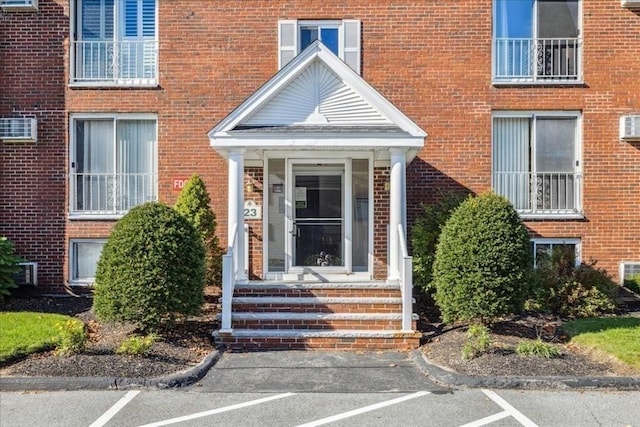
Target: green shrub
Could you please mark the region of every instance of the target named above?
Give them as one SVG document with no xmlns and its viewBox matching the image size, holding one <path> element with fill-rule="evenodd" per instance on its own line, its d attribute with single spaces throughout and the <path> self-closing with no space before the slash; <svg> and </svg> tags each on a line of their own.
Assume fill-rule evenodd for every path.
<svg viewBox="0 0 640 427">
<path fill-rule="evenodd" d="M 195 228 L 182 216 L 173 209 L 158 203 L 148 203 L 134 208 L 118 221 L 104 247 L 97 266 L 94 299 L 94 310 L 99 319 L 132 322 L 144 330 L 154 330 L 164 323 L 168 326 L 179 315 L 192 315 L 198 313 L 204 302 L 204 246 Z"/>
<path fill-rule="evenodd" d="M 16 288 L 17 286 L 13 278 L 13 274 L 17 273 L 19 269 L 18 263 L 22 261 L 21 258 L 14 254 L 15 249 L 13 243 L 3 236 L 0 236 L 0 301 L 6 296 L 10 295 L 10 289 Z"/>
<path fill-rule="evenodd" d="M 553 358 L 557 358 L 561 357 L 561 353 L 559 349 L 555 346 L 551 344 L 545 342 L 540 339 L 532 341 L 523 341 L 519 342 L 516 348 L 516 353 L 522 356 L 526 356 L 530 355 L 542 357 L 549 359 Z"/>
<path fill-rule="evenodd" d="M 575 257 L 572 250 L 560 248 L 555 249 L 550 255 L 539 256 L 537 260 L 537 268 L 532 274 L 533 278 L 530 295 L 524 307 L 529 311 L 546 312 L 572 318 L 593 317 L 615 311 L 615 297 L 618 288 L 607 273 L 603 270 L 595 267 L 595 263 L 575 265 Z"/>
<path fill-rule="evenodd" d="M 119 354 L 133 355 L 138 356 L 146 354 L 153 345 L 153 344 L 159 340 L 159 336 L 155 334 L 150 334 L 145 336 L 133 335 L 123 340 L 115 352 Z"/>
<path fill-rule="evenodd" d="M 481 324 L 472 324 L 467 331 L 467 339 L 463 347 L 462 353 L 462 357 L 465 361 L 479 356 L 487 351 L 492 346 L 492 341 L 490 331 L 487 327 Z"/>
<path fill-rule="evenodd" d="M 70 319 L 64 322 L 57 323 L 56 326 L 59 332 L 56 348 L 56 354 L 64 356 L 80 353 L 84 350 L 88 337 L 84 323 L 76 319 Z"/>
<path fill-rule="evenodd" d="M 436 290 L 435 299 L 442 313 L 443 321 L 448 322 L 476 320 L 482 323 L 490 323 L 501 316 L 520 311 L 528 288 L 527 283 L 532 262 L 528 232 L 512 205 L 504 198 L 491 192 L 477 197 L 468 198 L 455 210 L 443 228 L 437 248 L 433 276 Z"/>
<path fill-rule="evenodd" d="M 204 244 L 206 253 L 205 262 L 205 285 L 220 285 L 222 272 L 222 251 L 219 245 L 219 240 L 215 233 L 217 225 L 215 213 L 210 209 L 210 197 L 205 184 L 197 174 L 193 174 L 185 184 L 176 202 L 175 209 L 189 221 L 199 232 Z"/>
<path fill-rule="evenodd" d="M 640 273 L 638 273 L 624 280 L 624 286 L 631 290 L 632 291 L 638 294 L 640 294 Z"/>
<path fill-rule="evenodd" d="M 431 293 L 435 291 L 432 283 L 433 265 L 435 258 L 436 249 L 441 230 L 455 208 L 460 205 L 467 196 L 459 193 L 450 193 L 437 203 L 422 205 L 422 215 L 415 222 L 412 228 L 411 236 L 413 263 L 413 272 L 414 284 L 425 293 Z"/>
</svg>

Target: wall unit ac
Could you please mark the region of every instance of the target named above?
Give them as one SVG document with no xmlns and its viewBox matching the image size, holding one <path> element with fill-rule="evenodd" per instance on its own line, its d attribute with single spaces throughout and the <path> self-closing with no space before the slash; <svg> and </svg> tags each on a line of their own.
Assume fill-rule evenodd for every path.
<svg viewBox="0 0 640 427">
<path fill-rule="evenodd" d="M 631 115 L 629 116 L 622 116 L 620 120 L 620 139 L 627 141 L 640 141 L 640 115 Z"/>
<path fill-rule="evenodd" d="M 624 280 L 630 277 L 640 273 L 640 262 L 620 262 L 619 272 L 620 282 L 624 284 Z"/>
<path fill-rule="evenodd" d="M 38 282 L 37 281 L 37 262 L 24 262 L 19 264 L 20 268 L 19 272 L 13 275 L 13 277 L 17 285 L 22 286 L 36 286 Z"/>
<path fill-rule="evenodd" d="M 5 11 L 37 11 L 38 5 L 38 0 L 0 0 L 0 7 Z"/>
<path fill-rule="evenodd" d="M 631 9 L 640 9 L 640 0 L 621 0 L 621 2 L 622 6 Z"/>
<path fill-rule="evenodd" d="M 0 118 L 0 139 L 6 141 L 18 141 L 37 142 L 37 119 L 29 117 L 12 117 L 10 118 Z"/>
</svg>

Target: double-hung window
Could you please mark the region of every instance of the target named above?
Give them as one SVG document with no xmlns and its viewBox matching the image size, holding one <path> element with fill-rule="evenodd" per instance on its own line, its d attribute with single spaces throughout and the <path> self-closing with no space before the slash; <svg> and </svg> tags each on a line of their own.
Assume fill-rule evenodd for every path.
<svg viewBox="0 0 640 427">
<path fill-rule="evenodd" d="M 157 130 L 155 115 L 109 115 L 90 116 L 74 115 L 71 119 L 70 190 L 70 211 L 72 216 L 121 216 L 134 206 L 157 199 Z"/>
<path fill-rule="evenodd" d="M 580 0 L 493 0 L 493 83 L 575 83 L 582 80 L 581 64 L 581 22 Z"/>
<path fill-rule="evenodd" d="M 71 83 L 82 84 L 151 85 L 157 84 L 157 9 L 156 0 L 75 0 L 74 7 L 73 33 L 74 37 L 71 51 L 72 63 Z"/>
<path fill-rule="evenodd" d="M 359 74 L 361 58 L 360 51 L 360 31 L 361 25 L 359 20 L 322 20 L 316 21 L 294 20 L 280 20 L 279 25 L 279 68 L 284 66 L 313 42 L 318 40 Z"/>
<path fill-rule="evenodd" d="M 581 212 L 580 129 L 580 113 L 554 112 L 537 113 L 511 112 L 494 112 L 493 121 L 492 174 L 493 188 L 495 192 L 508 198 L 522 216 L 542 216 L 579 217 Z"/>
</svg>

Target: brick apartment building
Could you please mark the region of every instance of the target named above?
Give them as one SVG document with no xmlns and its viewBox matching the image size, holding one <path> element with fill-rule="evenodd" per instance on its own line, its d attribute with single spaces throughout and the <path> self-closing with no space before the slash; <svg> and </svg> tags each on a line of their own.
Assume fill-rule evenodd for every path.
<svg viewBox="0 0 640 427">
<path fill-rule="evenodd" d="M 232 243 L 236 256 L 228 256 L 220 335 L 229 342 L 280 342 L 314 346 L 343 341 L 344 346 L 412 346 L 415 341 L 404 243 L 422 203 L 452 191 L 480 193 L 492 190 L 509 198 L 526 222 L 536 251 L 547 251 L 559 244 L 573 248 L 577 260 L 594 260 L 617 279 L 640 269 L 640 0 L 601 0 L 301 1 L 151 0 L 0 0 L 0 233 L 15 242 L 18 253 L 37 266 L 37 289 L 47 294 L 86 289 L 91 284 L 100 250 L 116 220 L 133 206 L 153 199 L 173 205 L 184 180 L 196 172 L 208 183 L 222 241 Z M 265 297 L 281 316 L 256 303 L 256 295 Z M 301 325 L 307 335 L 289 331 L 281 324 Z M 277 297 L 296 297 L 296 311 Z"/>
</svg>

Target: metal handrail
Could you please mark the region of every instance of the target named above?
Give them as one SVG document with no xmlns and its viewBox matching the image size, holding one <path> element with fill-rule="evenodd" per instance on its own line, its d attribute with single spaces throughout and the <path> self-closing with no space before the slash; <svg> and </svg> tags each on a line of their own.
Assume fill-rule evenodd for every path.
<svg viewBox="0 0 640 427">
<path fill-rule="evenodd" d="M 413 302 L 412 295 L 413 283 L 412 258 L 409 254 L 404 231 L 402 224 L 398 224 L 399 245 L 400 249 L 398 262 L 400 282 L 402 301 L 402 327 L 403 331 L 413 331 L 412 322 L 412 306 Z"/>
</svg>

